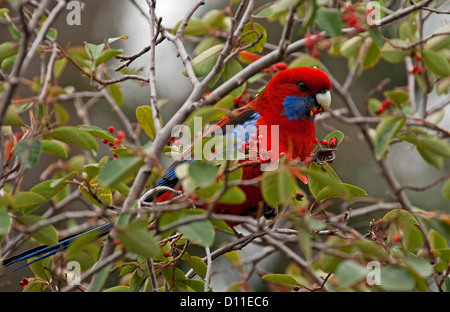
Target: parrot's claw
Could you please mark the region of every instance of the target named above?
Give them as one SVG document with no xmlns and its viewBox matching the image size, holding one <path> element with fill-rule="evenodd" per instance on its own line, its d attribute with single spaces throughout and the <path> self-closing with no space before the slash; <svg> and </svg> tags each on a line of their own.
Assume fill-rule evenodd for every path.
<svg viewBox="0 0 450 312">
<path fill-rule="evenodd" d="M 336 156 L 334 152 L 337 149 L 333 148 L 321 147 L 316 150 L 315 150 L 311 156 L 312 161 L 313 161 L 320 165 L 325 165 L 325 164 L 333 162 Z"/>
</svg>

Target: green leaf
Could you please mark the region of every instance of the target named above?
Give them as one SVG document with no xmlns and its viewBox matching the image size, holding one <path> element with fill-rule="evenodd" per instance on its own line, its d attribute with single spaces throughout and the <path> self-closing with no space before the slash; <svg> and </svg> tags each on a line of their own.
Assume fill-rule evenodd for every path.
<svg viewBox="0 0 450 312">
<path fill-rule="evenodd" d="M 344 183 L 341 183 L 339 189 L 334 189 L 331 187 L 327 186 L 320 191 L 315 197 L 316 201 L 322 201 L 326 199 L 337 197 L 341 197 L 345 198 L 349 200 L 355 197 L 363 197 L 367 195 L 367 193 L 362 189 L 353 185 L 348 184 Z"/>
<path fill-rule="evenodd" d="M 193 17 L 194 18 L 189 19 L 188 24 L 184 30 L 184 35 L 193 36 L 203 36 L 209 33 L 209 25 L 201 19 Z M 179 21 L 175 27 L 173 32 L 176 33 L 178 30 L 180 26 L 182 21 Z"/>
<path fill-rule="evenodd" d="M 30 263 L 30 268 L 36 276 L 40 278 L 42 281 L 46 281 L 48 282 L 52 280 L 52 276 L 50 270 L 49 272 L 49 268 L 51 268 L 51 262 L 49 258 L 39 261 L 35 262 L 31 264 Z M 27 262 L 32 262 L 36 258 L 32 258 Z"/>
<path fill-rule="evenodd" d="M 421 55 L 422 55 L 422 59 L 427 68 L 437 75 L 442 77 L 446 77 L 450 76 L 450 63 L 442 53 L 434 51 L 423 51 Z"/>
<path fill-rule="evenodd" d="M 442 248 L 440 249 L 436 249 L 435 251 L 438 257 L 443 261 L 447 263 L 449 263 L 450 261 L 450 248 Z"/>
<path fill-rule="evenodd" d="M 130 288 L 129 286 L 119 285 L 120 286 L 115 286 L 105 289 L 104 292 L 130 292 Z"/>
<path fill-rule="evenodd" d="M 420 143 L 423 147 L 425 149 L 433 153 L 449 159 L 450 159 L 450 145 L 448 142 L 437 137 L 430 136 L 426 135 L 428 136 L 422 136 L 418 138 L 418 144 Z"/>
<path fill-rule="evenodd" d="M 154 140 L 156 136 L 156 130 L 153 118 L 153 114 L 152 109 L 149 105 L 142 105 L 144 106 L 139 106 L 136 110 L 136 117 L 139 123 L 142 127 L 145 132 L 150 138 Z"/>
<path fill-rule="evenodd" d="M 205 162 L 199 161 L 195 161 L 189 164 L 189 176 L 196 182 L 201 186 L 205 187 L 210 185 L 214 182 L 217 177 L 219 171 L 219 167 Z"/>
<path fill-rule="evenodd" d="M 101 139 L 105 139 L 110 142 L 114 142 L 115 140 L 114 136 L 111 135 L 110 132 L 105 130 L 101 128 L 96 126 L 86 125 L 81 125 L 83 126 L 79 126 L 78 129 L 82 130 L 88 133 L 94 137 L 100 138 Z"/>
<path fill-rule="evenodd" d="M 250 47 L 245 50 L 252 53 L 260 53 L 263 51 L 267 38 L 267 34 L 265 29 L 262 25 L 252 22 L 245 25 L 241 33 L 241 38 L 240 42 L 242 46 L 254 44 Z"/>
<path fill-rule="evenodd" d="M 449 200 L 450 200 L 450 180 L 447 180 L 444 184 L 442 188 L 442 190 L 441 192 L 444 199 Z"/>
<path fill-rule="evenodd" d="M 66 184 L 67 180 L 71 179 L 78 175 L 75 171 L 61 178 L 44 181 L 40 183 L 37 184 L 30 189 L 30 192 L 35 193 L 43 197 L 47 201 L 49 200 L 66 186 Z"/>
<path fill-rule="evenodd" d="M 395 222 L 393 221 L 400 222 L 409 223 L 414 225 L 418 225 L 417 221 L 412 214 L 407 211 L 404 210 L 399 208 L 400 209 L 394 209 L 388 212 L 382 219 L 383 222 Z"/>
<path fill-rule="evenodd" d="M 241 204 L 245 202 L 246 198 L 246 194 L 241 188 L 237 186 L 233 186 L 233 187 L 227 189 L 223 195 L 222 195 L 218 201 L 219 203 L 226 204 Z"/>
<path fill-rule="evenodd" d="M 450 37 L 448 34 L 450 31 L 450 26 L 448 25 L 447 25 L 435 31 L 433 35 L 443 33 L 442 35 L 438 35 L 434 37 L 433 37 L 426 41 L 424 50 L 432 50 L 437 51 L 448 48 L 450 45 Z"/>
<path fill-rule="evenodd" d="M 218 44 L 208 49 L 200 54 L 192 60 L 192 65 L 194 69 L 196 76 L 200 78 L 206 76 L 211 71 L 215 64 L 225 44 Z"/>
<path fill-rule="evenodd" d="M 370 40 L 371 42 L 368 48 L 363 53 L 361 62 L 364 69 L 367 69 L 372 67 L 376 65 L 380 57 L 381 53 L 381 49 L 377 44 L 371 37 Z"/>
<path fill-rule="evenodd" d="M 440 233 L 433 229 L 431 229 L 428 234 L 429 239 L 432 250 L 443 249 L 447 248 L 447 242 L 443 236 Z"/>
<path fill-rule="evenodd" d="M 286 274 L 268 274 L 261 277 L 262 280 L 279 284 L 291 286 L 303 286 L 302 284 L 298 282 L 295 278 L 290 275 Z"/>
<path fill-rule="evenodd" d="M 402 238 L 402 245 L 404 246 L 405 250 L 413 252 L 415 251 L 422 246 L 423 246 L 424 238 L 422 233 L 418 227 L 417 225 L 409 223 L 406 223 L 402 224 L 403 233 Z"/>
<path fill-rule="evenodd" d="M 323 196 L 328 193 L 331 194 L 345 194 L 345 187 L 339 179 L 333 170 L 328 165 L 320 166 L 316 163 L 312 163 L 307 170 L 302 170 L 303 174 L 307 175 L 309 181 L 308 185 L 311 192 L 314 197 L 318 197 L 322 190 L 326 189 L 326 193 L 322 193 L 320 196 L 324 198 Z"/>
<path fill-rule="evenodd" d="M 108 86 L 109 92 L 116 103 L 120 108 L 123 104 L 123 96 L 121 88 L 119 84 L 111 84 Z"/>
<path fill-rule="evenodd" d="M 0 209 L 0 242 L 4 241 L 3 240 L 3 239 L 8 232 L 11 222 L 9 214 L 7 210 L 5 209 Z"/>
<path fill-rule="evenodd" d="M 189 128 L 192 136 L 199 134 L 197 131 L 201 131 L 208 124 L 219 120 L 230 112 L 229 110 L 222 107 L 210 106 L 205 106 L 195 110 L 186 120 L 186 124 Z M 197 126 L 199 120 L 201 123 L 201 128 Z M 195 125 L 196 126 L 200 129 L 196 129 Z"/>
<path fill-rule="evenodd" d="M 414 289 L 415 282 L 414 279 L 410 273 L 406 268 L 397 266 L 389 265 L 381 268 L 381 277 L 380 275 L 381 284 L 379 285 L 383 290 L 390 291 L 410 291 Z"/>
<path fill-rule="evenodd" d="M 354 36 L 347 40 L 342 43 L 339 50 L 342 56 L 346 57 L 347 58 L 355 56 L 359 53 L 359 50 L 364 40 L 363 37 L 359 36 Z"/>
<path fill-rule="evenodd" d="M 368 29 L 367 30 L 370 36 L 380 49 L 382 48 L 385 42 L 383 38 L 383 34 L 380 28 L 381 27 L 368 27 Z"/>
<path fill-rule="evenodd" d="M 338 9 L 332 8 L 320 7 L 316 13 L 316 22 L 319 28 L 325 31 L 328 35 L 332 37 L 336 37 L 341 35 L 341 31 L 342 19 L 341 14 Z"/>
<path fill-rule="evenodd" d="M 354 245 L 365 255 L 372 255 L 376 257 L 377 259 L 388 260 L 389 256 L 386 252 L 380 245 L 373 241 L 365 239 L 355 239 L 354 241 Z"/>
<path fill-rule="evenodd" d="M 147 226 L 148 226 L 147 222 L 141 220 L 137 220 L 132 223 L 125 226 L 121 226 L 117 228 L 118 234 L 120 241 L 123 245 L 127 251 L 149 258 L 155 257 L 158 253 L 160 248 L 154 235 L 147 231 Z"/>
<path fill-rule="evenodd" d="M 384 116 L 382 120 L 378 125 L 376 129 L 375 140 L 375 155 L 377 159 L 381 159 L 385 153 L 391 141 L 396 135 L 403 127 L 405 123 L 405 119 L 403 117 L 395 116 Z"/>
<path fill-rule="evenodd" d="M 106 44 L 101 44 L 97 45 L 90 43 L 86 43 L 85 46 L 86 51 L 91 60 L 95 61 L 98 59 L 102 52 L 105 45 Z"/>
<path fill-rule="evenodd" d="M 41 139 L 41 151 L 44 152 L 58 156 L 65 158 L 69 157 L 68 156 L 68 152 L 66 148 L 61 144 L 58 142 L 51 140 L 47 140 L 43 139 L 42 141 Z"/>
<path fill-rule="evenodd" d="M 409 100 L 409 93 L 405 91 L 401 90 L 391 90 L 384 92 L 384 95 L 389 98 L 394 105 L 399 108 L 403 108 L 407 103 Z"/>
<path fill-rule="evenodd" d="M 184 257 L 183 255 L 183 260 L 185 260 L 191 268 L 193 268 L 196 273 L 200 277 L 204 279 L 206 277 L 207 267 L 206 265 L 200 257 L 194 256 L 187 254 L 186 253 Z"/>
<path fill-rule="evenodd" d="M 120 49 L 108 49 L 104 51 L 98 56 L 98 57 L 95 62 L 96 67 L 97 66 L 113 58 L 118 55 L 122 54 L 124 50 Z"/>
<path fill-rule="evenodd" d="M 4 59 L 17 54 L 19 48 L 19 44 L 18 44 L 14 42 L 4 42 L 0 44 L 0 61 L 3 61 Z"/>
<path fill-rule="evenodd" d="M 67 126 L 63 126 L 52 129 L 48 132 L 44 134 L 44 137 L 48 139 L 48 138 L 55 139 L 91 152 L 95 154 L 98 149 L 98 145 L 95 139 L 89 134 L 82 130 L 75 127 Z"/>
<path fill-rule="evenodd" d="M 189 240 L 202 246 L 212 246 L 214 242 L 215 238 L 215 232 L 211 222 L 207 220 L 202 220 L 204 221 L 199 221 L 193 222 L 177 227 L 177 230 L 187 237 L 189 238 Z"/>
<path fill-rule="evenodd" d="M 39 194 L 32 192 L 21 192 L 17 194 L 14 197 L 12 204 L 12 208 L 15 210 L 21 210 L 23 214 L 28 214 L 32 212 L 43 205 L 46 201 L 44 197 Z"/>
<path fill-rule="evenodd" d="M 41 147 L 41 141 L 37 139 L 32 139 L 28 140 L 20 140 L 14 147 L 14 152 L 21 163 L 27 168 L 32 168 L 38 161 L 40 157 Z"/>
<path fill-rule="evenodd" d="M 327 135 L 326 136 L 324 139 L 328 142 L 334 137 L 335 138 L 337 142 L 335 146 L 336 147 L 337 147 L 342 143 L 344 138 L 344 134 L 340 131 L 339 130 L 335 130 L 333 131 Z"/>
<path fill-rule="evenodd" d="M 405 261 L 409 268 L 410 268 L 420 276 L 424 278 L 425 278 L 431 275 L 433 271 L 433 268 L 431 264 L 427 261 L 423 259 L 419 258 L 418 258 L 412 254 L 408 254 L 408 256 L 405 260 Z"/>
<path fill-rule="evenodd" d="M 266 177 L 262 180 L 261 187 L 263 197 L 266 203 L 270 206 L 279 206 L 287 204 L 291 200 L 293 199 L 296 193 L 296 184 L 295 180 L 289 170 L 285 168 L 275 173 L 268 173 Z"/>
<path fill-rule="evenodd" d="M 390 39 L 390 42 L 386 42 L 383 46 L 381 53 L 381 56 L 387 61 L 391 63 L 397 63 L 403 61 L 405 57 L 411 54 L 411 50 L 405 50 L 397 47 L 405 46 L 409 43 L 400 39 L 397 39 L 393 38 L 395 39 Z M 392 46 L 393 43 L 396 47 Z"/>
<path fill-rule="evenodd" d="M 369 272 L 364 266 L 358 264 L 351 260 L 345 260 L 340 262 L 336 269 L 336 277 L 339 281 L 339 285 L 345 287 L 358 282 L 366 278 Z"/>
<path fill-rule="evenodd" d="M 101 185 L 107 187 L 112 186 L 121 182 L 126 178 L 135 172 L 144 162 L 142 158 L 138 156 L 122 156 L 114 160 L 110 161 L 102 167 L 99 173 L 99 179 Z"/>
<path fill-rule="evenodd" d="M 428 163 L 433 166 L 437 169 L 439 170 L 443 169 L 444 161 L 443 157 L 426 148 L 422 141 L 417 141 L 416 144 L 417 150 L 423 159 Z"/>
<path fill-rule="evenodd" d="M 300 0 L 279 0 L 267 8 L 265 8 L 259 12 L 255 15 L 253 16 L 260 18 L 264 18 L 271 17 L 278 14 L 287 12 L 287 10 L 291 7 L 292 7 L 296 6 L 299 1 Z"/>
<path fill-rule="evenodd" d="M 9 125 L 10 126 L 21 126 L 25 125 L 25 124 L 18 114 L 17 111 L 16 106 L 12 105 L 9 105 L 6 111 L 5 117 L 4 118 L 2 122 L 2 125 L 5 126 Z"/>
<path fill-rule="evenodd" d="M 244 68 L 242 66 L 237 60 L 233 59 L 231 61 L 226 64 L 224 69 L 223 76 L 224 81 L 227 81 L 232 78 Z M 238 97 L 245 91 L 246 87 L 246 83 L 244 82 L 243 84 L 235 89 L 228 94 L 230 94 L 234 97 Z"/>
<path fill-rule="evenodd" d="M 322 66 L 321 61 L 309 55 L 301 55 L 303 56 L 296 57 L 293 61 L 288 64 L 288 68 L 307 67 L 316 67 L 320 69 Z"/>
<path fill-rule="evenodd" d="M 56 230 L 53 225 L 48 225 L 43 227 L 42 227 L 35 231 L 29 234 L 39 243 L 45 245 L 52 245 L 58 243 L 58 235 Z M 16 219 L 20 224 L 24 226 L 29 227 L 39 222 L 45 221 L 45 219 L 39 216 L 33 215 L 28 215 L 26 216 L 17 216 Z"/>
</svg>

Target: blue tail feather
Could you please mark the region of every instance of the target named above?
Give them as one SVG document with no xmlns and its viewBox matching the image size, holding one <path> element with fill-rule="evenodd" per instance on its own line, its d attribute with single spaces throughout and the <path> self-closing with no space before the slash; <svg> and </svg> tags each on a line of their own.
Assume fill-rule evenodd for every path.
<svg viewBox="0 0 450 312">
<path fill-rule="evenodd" d="M 73 241 L 82 236 L 86 235 L 90 233 L 99 232 L 95 239 L 99 238 L 109 233 L 113 225 L 113 222 L 110 222 L 85 231 L 65 238 L 61 239 L 57 244 L 49 246 L 40 246 L 24 252 L 18 255 L 2 260 L 3 267 L 8 267 L 16 263 L 28 260 L 33 258 L 38 257 L 38 258 L 19 267 L 3 275 L 6 275 L 14 272 L 20 269 L 28 266 L 33 263 L 46 258 L 53 255 L 58 252 L 67 249 Z"/>
</svg>

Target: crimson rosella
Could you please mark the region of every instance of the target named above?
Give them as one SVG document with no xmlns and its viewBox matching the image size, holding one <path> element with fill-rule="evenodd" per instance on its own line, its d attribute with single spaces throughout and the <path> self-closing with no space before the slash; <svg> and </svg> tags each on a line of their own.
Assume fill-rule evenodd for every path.
<svg viewBox="0 0 450 312">
<path fill-rule="evenodd" d="M 316 138 L 315 133 L 315 115 L 325 110 L 330 106 L 331 100 L 330 90 L 331 86 L 330 80 L 324 72 L 315 68 L 301 67 L 283 70 L 275 75 L 255 100 L 242 107 L 231 112 L 216 123 L 212 129 L 222 129 L 226 135 L 227 128 L 236 137 L 235 148 L 241 150 L 246 147 L 251 139 L 260 136 L 261 126 L 277 126 L 278 132 L 275 139 L 272 131 L 266 131 L 266 150 L 275 150 L 275 146 L 279 153 L 284 153 L 288 159 L 306 160 L 313 152 Z M 242 185 L 242 189 L 246 194 L 246 201 L 240 204 L 215 204 L 214 213 L 238 215 L 255 215 L 255 210 L 264 202 L 259 185 Z M 3 261 L 3 266 L 8 266 L 14 263 L 36 257 L 40 260 L 68 247 L 72 241 L 84 233 L 63 239 L 57 245 L 40 247 L 31 250 Z M 154 187 L 165 186 L 176 188 L 179 182 L 174 169 L 180 164 L 189 160 L 183 159 L 178 161 L 168 169 Z M 262 174 L 261 166 L 243 166 L 243 180 L 252 179 Z M 111 222 L 90 230 L 89 232 L 98 231 L 98 237 L 105 235 L 111 230 L 113 223 Z M 169 198 L 171 193 L 158 193 L 158 201 Z"/>
</svg>

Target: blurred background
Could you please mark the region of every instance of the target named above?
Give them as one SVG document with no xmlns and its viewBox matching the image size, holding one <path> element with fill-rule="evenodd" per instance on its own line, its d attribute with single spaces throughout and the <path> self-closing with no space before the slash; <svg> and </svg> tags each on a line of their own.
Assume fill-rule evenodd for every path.
<svg viewBox="0 0 450 312">
<path fill-rule="evenodd" d="M 113 37 L 128 36 L 128 40 L 118 40 L 111 47 L 124 49 L 124 55 L 131 55 L 139 51 L 149 44 L 149 26 L 146 19 L 131 1 L 117 0 L 85 1 L 81 17 L 81 25 L 69 26 L 66 21 L 66 14 L 63 10 L 54 27 L 58 30 L 58 43 L 64 47 L 83 46 L 85 42 L 100 44 Z M 324 137 L 333 128 L 342 131 L 346 137 L 344 143 L 340 145 L 337 157 L 332 166 L 342 181 L 363 188 L 370 196 L 390 200 L 389 190 L 367 145 L 359 136 L 356 128 L 331 119 L 326 119 L 326 129 L 318 127 L 317 138 Z M 190 81 L 181 73 L 184 69 L 173 45 L 169 42 L 164 42 L 157 47 L 156 56 L 156 70 L 158 98 L 168 100 L 161 112 L 164 120 L 168 120 L 184 101 L 191 90 Z M 441 176 L 445 172 L 450 172 L 450 163 L 446 162 L 444 171 L 439 171 L 424 162 L 412 145 L 394 144 L 390 149 L 389 160 L 400 182 L 410 185 L 420 186 L 427 185 Z M 390 82 L 385 86 L 386 90 L 406 85 L 406 75 L 404 63 L 391 64 L 381 60 L 375 67 L 366 71 L 357 81 L 352 96 L 362 113 L 367 113 L 364 101 L 368 92 L 378 85 L 380 81 L 389 76 Z M 163 0 L 157 2 L 156 14 L 161 17 L 163 25 L 167 28 L 173 28 L 194 4 L 196 0 Z M 121 85 L 124 93 L 124 111 L 131 120 L 135 120 L 135 110 L 137 106 L 149 104 L 149 87 L 132 82 L 127 82 Z M 450 204 L 441 197 L 441 185 L 423 192 L 409 192 L 413 205 L 426 210 L 439 210 L 448 209 Z M 106 102 L 98 101 L 90 111 L 91 123 L 104 129 L 111 125 L 121 130 L 121 124 Z M 228 261 L 223 257 L 214 262 L 215 274 L 224 277 L 212 279 L 217 283 L 212 285 L 214 290 L 220 291 L 233 282 L 240 280 L 239 273 L 235 270 L 230 270 Z M 348 73 L 346 59 L 328 56 L 325 51 L 321 51 L 321 61 L 342 84 Z M 82 78 L 76 68 L 69 63 L 60 81 L 60 85 L 73 85 L 80 90 L 93 90 L 87 78 Z M 269 42 L 277 45 L 282 27 L 276 22 L 269 24 L 261 19 L 257 21 L 267 28 Z M 28 189 L 39 181 L 39 173 L 54 160 L 50 155 L 48 159 L 41 159 L 38 165 L 32 170 L 36 172 L 34 179 L 28 179 L 24 184 L 23 189 Z M 428 19 L 424 32 L 426 36 L 445 24 L 445 17 L 434 14 L 434 19 Z M 223 9 L 229 1 L 215 0 L 209 1 L 196 12 L 195 16 L 202 16 L 205 12 L 215 8 Z M 148 64 L 149 55 L 146 54 L 132 63 L 132 68 L 142 68 L 144 74 L 149 73 Z M 269 271 L 276 271 L 275 262 L 284 267 L 283 259 L 276 259 L 272 256 L 263 261 Z M 77 125 L 82 122 L 76 116 L 73 106 L 65 103 L 65 107 L 69 110 L 72 124 Z M 443 128 L 450 129 L 450 109 L 448 105 L 445 117 L 439 125 Z M 343 108 L 342 104 L 337 96 L 332 94 L 332 109 Z M 0 30 L 0 42 L 12 40 L 3 26 Z M 247 247 L 243 249 L 243 254 L 254 254 L 258 247 Z M 35 67 L 29 70 L 28 76 L 32 77 L 39 74 L 39 68 Z M 431 95 L 430 105 L 441 103 L 437 95 Z M 99 158 L 109 152 L 106 147 L 100 146 Z M 30 276 L 25 272 L 20 272 L 12 279 L 20 281 L 20 276 Z M 134 0 L 143 8 L 147 8 L 145 0 Z M 293 40 L 301 38 L 301 34 L 295 32 Z M 365 217 L 363 227 L 367 227 L 369 220 Z M 382 94 L 378 92 L 375 96 L 382 100 Z M 258 291 L 259 286 L 255 284 L 251 286 Z M 419 93 L 417 97 L 419 104 L 422 98 Z M 5 1 L 0 1 L 0 6 L 4 6 Z M 263 3 L 269 1 L 259 1 L 258 5 Z M 20 290 L 22 286 L 18 285 L 16 290 Z M 394 25 L 391 31 L 397 31 Z"/>
</svg>

